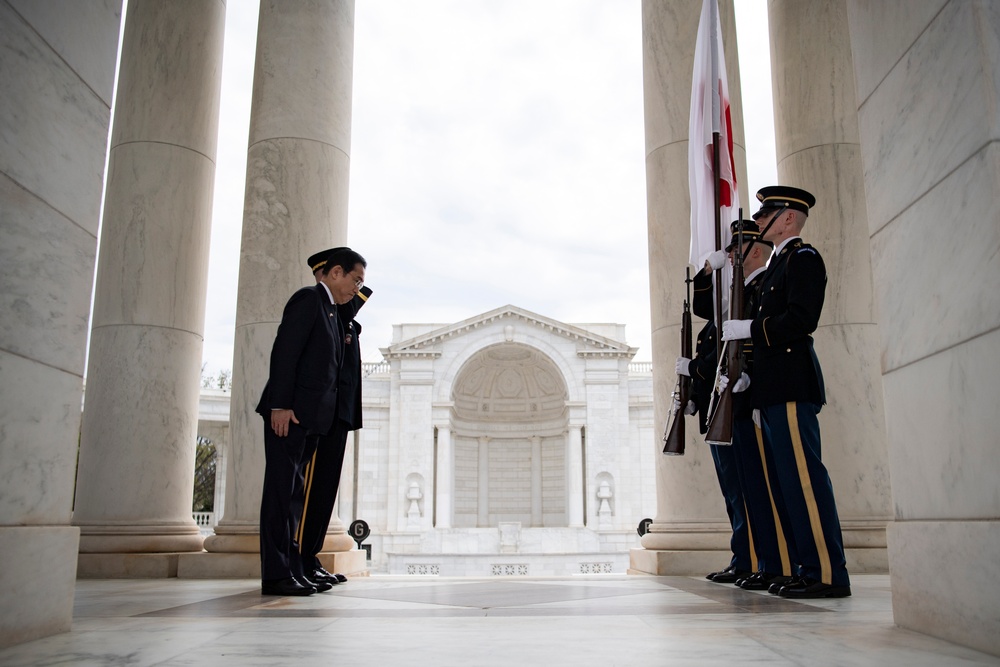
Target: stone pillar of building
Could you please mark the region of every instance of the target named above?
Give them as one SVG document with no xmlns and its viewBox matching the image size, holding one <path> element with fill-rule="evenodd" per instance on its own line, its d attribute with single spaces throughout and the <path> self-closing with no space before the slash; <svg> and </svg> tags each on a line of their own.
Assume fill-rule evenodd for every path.
<svg viewBox="0 0 1000 667">
<path fill-rule="evenodd" d="M 113 91 L 121 2 L 50 4 L 23 0 L 0 3 L 0 88 L 3 100 L 0 104 L 0 425 L 0 587 L 6 601 L 0 609 L 0 648 L 71 629 L 80 529 L 70 526 L 90 300 L 96 254 L 102 182 Z"/>
<path fill-rule="evenodd" d="M 176 558 L 163 553 L 201 551 L 203 541 L 191 513 L 216 148 L 225 8 L 219 3 L 184 5 L 132 1 L 127 12 L 110 149 L 78 471 L 74 524 L 81 528 L 79 576 L 168 576 L 176 572 Z"/>
<path fill-rule="evenodd" d="M 895 517 L 887 532 L 894 621 L 901 626 L 1000 655 L 997 556 L 1000 551 L 1000 459 L 997 455 L 997 396 L 1000 391 L 1000 242 L 1000 140 L 998 68 L 1000 61 L 1000 5 L 987 1 L 920 3 L 892 0 L 875 3 L 850 0 L 848 10 L 866 191 L 876 308 L 881 332 L 881 359 Z"/>
<path fill-rule="evenodd" d="M 490 481 L 489 458 L 489 443 L 490 437 L 481 435 L 478 439 L 478 503 L 477 501 L 478 512 L 477 527 L 489 527 L 489 493 Z"/>
<path fill-rule="evenodd" d="M 231 445 L 224 516 L 205 545 L 221 573 L 259 572 L 259 516 L 264 465 L 263 419 L 253 411 L 267 378 L 270 351 L 285 303 L 295 290 L 314 282 L 305 260 L 317 250 L 346 244 L 353 71 L 354 0 L 323 0 L 289 3 L 278 0 L 262 0 L 260 8 L 248 155 L 235 336 L 231 421 Z M 334 552 L 335 566 L 328 554 L 319 557 L 342 573 L 364 569 L 364 553 L 358 550 L 335 514 L 323 550 Z"/>
<path fill-rule="evenodd" d="M 224 513 L 225 491 L 225 479 L 226 463 L 229 456 L 229 431 L 230 433 L 229 424 L 227 422 L 221 426 L 221 438 L 215 443 L 216 447 L 216 464 L 215 487 L 213 506 L 213 510 L 216 517 L 220 516 Z"/>
<path fill-rule="evenodd" d="M 541 439 L 538 435 L 530 437 L 531 447 L 531 527 L 542 527 L 543 523 L 543 465 Z"/>
<path fill-rule="evenodd" d="M 816 247 L 824 258 L 829 278 L 823 312 L 814 339 L 825 382 L 828 402 L 819 415 L 824 459 L 834 487 L 850 572 L 888 571 L 885 528 L 892 516 L 879 346 L 879 328 L 875 317 L 867 216 L 857 117 L 857 106 L 845 0 L 821 0 L 805 3 L 789 0 L 772 0 L 768 5 L 779 183 L 805 188 L 818 199 L 803 230 L 803 238 Z"/>
<path fill-rule="evenodd" d="M 688 179 L 688 134 L 694 53 L 701 3 L 688 0 L 643 0 L 642 23 L 649 268 L 651 309 L 654 409 L 658 438 L 649 445 L 656 448 L 657 511 L 649 532 L 640 540 L 643 548 L 630 551 L 632 570 L 657 574 L 698 574 L 726 564 L 731 532 L 709 448 L 697 431 L 696 420 L 688 419 L 685 456 L 661 456 L 662 444 L 659 438 L 667 419 L 676 382 L 675 361 L 680 352 L 680 326 L 690 239 L 690 201 Z M 742 103 L 733 0 L 720 0 L 719 6 L 726 63 L 738 184 L 747 183 Z M 742 186 L 739 198 L 746 210 L 747 194 Z M 704 322 L 695 319 L 696 331 Z"/>
<path fill-rule="evenodd" d="M 435 527 L 445 529 L 451 528 L 454 505 L 454 451 L 452 443 L 450 422 L 448 423 L 440 423 L 437 427 L 437 465 L 435 504 Z"/>
<path fill-rule="evenodd" d="M 582 424 L 570 423 L 567 434 L 566 447 L 566 470 L 567 514 L 568 526 L 572 528 L 584 528 L 584 513 L 583 428 Z"/>
</svg>

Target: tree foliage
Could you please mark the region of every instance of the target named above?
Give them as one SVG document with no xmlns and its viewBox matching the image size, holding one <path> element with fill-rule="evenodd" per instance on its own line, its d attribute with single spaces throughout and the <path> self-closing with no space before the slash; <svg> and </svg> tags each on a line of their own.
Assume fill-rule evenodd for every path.
<svg viewBox="0 0 1000 667">
<path fill-rule="evenodd" d="M 195 469 L 194 474 L 193 512 L 209 512 L 214 510 L 214 503 L 216 472 L 217 454 L 216 448 L 211 440 L 200 435 L 197 436 Z"/>
</svg>

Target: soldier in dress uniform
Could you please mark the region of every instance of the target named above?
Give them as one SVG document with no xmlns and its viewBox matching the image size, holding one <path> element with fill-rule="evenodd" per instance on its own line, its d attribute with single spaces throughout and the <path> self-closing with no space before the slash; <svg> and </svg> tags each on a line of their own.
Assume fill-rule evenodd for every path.
<svg viewBox="0 0 1000 667">
<path fill-rule="evenodd" d="M 348 577 L 340 573 L 331 573 L 325 569 L 318 556 L 322 549 L 337 497 L 349 432 L 362 428 L 362 398 L 361 393 L 362 367 L 360 345 L 361 324 L 354 318 L 373 292 L 368 286 L 362 285 L 356 295 L 346 304 L 338 305 L 338 317 L 343 329 L 344 356 L 339 371 L 336 417 L 332 430 L 328 435 L 321 437 L 305 473 L 305 500 L 300 523 L 300 549 L 303 566 L 310 580 L 335 585 L 346 582 Z M 336 248 L 312 256 L 307 261 L 318 283 L 327 258 L 343 248 Z"/>
<path fill-rule="evenodd" d="M 707 258 L 705 266 L 694 278 L 692 311 L 697 316 L 708 320 L 697 336 L 694 359 L 679 357 L 676 363 L 677 374 L 691 376 L 692 402 L 684 408 L 687 414 L 698 414 L 699 430 L 702 435 L 707 432 L 708 413 L 714 389 L 717 370 L 717 329 L 714 321 L 713 272 L 722 268 L 727 260 L 727 250 L 718 250 Z M 735 458 L 730 446 L 709 445 L 732 530 L 730 542 L 732 559 L 725 569 L 707 574 L 705 578 L 718 583 L 732 583 L 751 574 L 757 567 L 752 553 L 744 502 Z"/>
<path fill-rule="evenodd" d="M 753 389 L 753 339 L 741 340 L 743 365 L 740 375 L 733 388 L 733 431 L 732 452 L 735 458 L 740 486 L 746 508 L 747 521 L 757 567 L 754 573 L 735 582 L 737 586 L 747 590 L 767 590 L 772 583 L 789 583 L 793 580 L 794 544 L 789 550 L 790 534 L 786 536 L 788 520 L 783 507 L 776 504 L 766 481 L 775 474 L 773 463 L 765 453 L 763 432 L 752 418 L 751 393 Z M 743 237 L 742 249 L 744 280 L 743 306 L 745 314 L 753 314 L 758 307 L 759 289 L 764 271 L 772 250 L 772 244 L 761 239 L 759 226 L 752 219 L 732 222 L 732 240 L 726 249 L 733 261 L 740 231 Z M 720 391 L 729 380 L 724 378 Z"/>
<path fill-rule="evenodd" d="M 769 591 L 787 598 L 848 597 L 851 593 L 839 520 L 831 481 L 821 458 L 821 441 L 817 416 L 825 400 L 825 389 L 811 334 L 816 329 L 824 301 L 827 278 L 824 262 L 817 250 L 802 240 L 800 234 L 816 198 L 807 191 L 789 186 L 769 186 L 756 193 L 762 207 L 753 215 L 762 231 L 762 238 L 775 244 L 774 254 L 762 278 L 759 305 L 752 319 L 725 321 L 722 328 L 723 340 L 753 339 L 753 374 L 752 401 L 773 459 L 777 478 L 771 480 L 772 492 L 787 510 L 799 568 L 800 577 L 791 583 L 770 585 Z"/>
</svg>

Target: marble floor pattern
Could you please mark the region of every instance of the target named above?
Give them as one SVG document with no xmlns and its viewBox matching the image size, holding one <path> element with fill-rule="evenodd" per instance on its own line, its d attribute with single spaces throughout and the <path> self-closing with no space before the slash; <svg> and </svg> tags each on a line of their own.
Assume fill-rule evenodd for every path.
<svg viewBox="0 0 1000 667">
<path fill-rule="evenodd" d="M 796 602 L 691 577 L 594 575 L 566 578 L 499 577 L 486 579 L 380 576 L 355 578 L 331 591 L 306 598 L 262 597 L 256 580 L 80 580 L 77 586 L 72 631 L 0 650 L 0 664 L 5 667 L 50 665 L 95 666 L 115 665 L 306 666 L 319 665 L 483 666 L 525 666 L 766 665 L 871 665 L 888 666 L 1000 665 L 999 658 L 893 626 L 888 575 L 854 575 L 853 598 Z"/>
</svg>

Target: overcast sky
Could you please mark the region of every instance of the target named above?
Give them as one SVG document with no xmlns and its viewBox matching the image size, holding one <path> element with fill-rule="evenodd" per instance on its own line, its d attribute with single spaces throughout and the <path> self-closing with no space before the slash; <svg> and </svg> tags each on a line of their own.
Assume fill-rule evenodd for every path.
<svg viewBox="0 0 1000 667">
<path fill-rule="evenodd" d="M 640 0 L 373 0 L 357 0 L 356 13 L 348 243 L 368 259 L 367 282 L 375 293 L 361 314 L 364 361 L 380 361 L 379 348 L 389 345 L 394 322 L 452 323 L 509 304 L 569 323 L 624 322 L 627 342 L 639 349 L 635 361 L 651 360 L 643 123 Z M 223 85 L 204 353 L 207 374 L 232 368 L 238 266 L 258 1 L 236 0 L 227 3 Z M 736 0 L 750 193 L 776 179 L 766 31 L 766 0 Z M 312 282 L 304 269 L 303 284 Z"/>
</svg>

